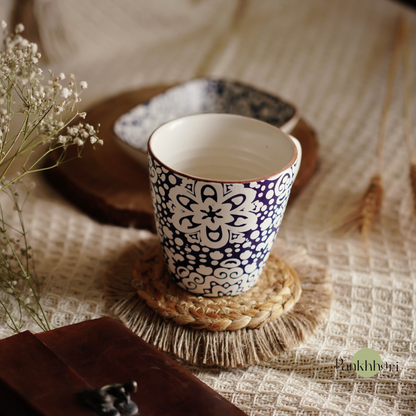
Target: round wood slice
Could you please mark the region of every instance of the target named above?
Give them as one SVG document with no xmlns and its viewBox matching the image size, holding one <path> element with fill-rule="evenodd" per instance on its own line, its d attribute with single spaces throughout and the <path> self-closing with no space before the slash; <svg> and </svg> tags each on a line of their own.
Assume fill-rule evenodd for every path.
<svg viewBox="0 0 416 416">
<path fill-rule="evenodd" d="M 120 149 L 116 142 L 113 131 L 113 125 L 118 117 L 137 105 L 148 100 L 171 87 L 166 85 L 142 89 L 120 95 L 95 106 L 89 110 L 85 121 L 95 126 L 101 124 L 99 136 L 104 140 L 104 146 L 93 149 L 84 150 L 81 158 L 72 160 L 56 168 L 46 171 L 46 177 L 52 185 L 78 207 L 100 222 L 128 227 L 133 227 L 154 230 L 154 220 L 147 171 L 140 166 Z M 297 178 L 293 186 L 290 201 L 294 198 L 308 182 L 317 167 L 318 153 L 318 144 L 316 132 L 301 118 L 291 133 L 301 142 L 303 150 L 303 157 L 301 167 Z M 75 156 L 76 150 L 75 146 L 68 148 L 68 157 Z M 52 154 L 48 163 L 54 162 L 56 157 Z"/>
</svg>

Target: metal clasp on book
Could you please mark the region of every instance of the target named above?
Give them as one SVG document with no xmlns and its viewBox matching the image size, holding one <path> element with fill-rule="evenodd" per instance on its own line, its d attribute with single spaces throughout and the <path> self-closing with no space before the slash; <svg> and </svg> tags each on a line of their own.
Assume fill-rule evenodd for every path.
<svg viewBox="0 0 416 416">
<path fill-rule="evenodd" d="M 138 406 L 130 399 L 130 393 L 135 393 L 137 390 L 137 381 L 129 381 L 128 383 L 122 384 L 110 384 L 94 390 L 87 390 L 81 393 L 80 397 L 85 404 L 101 416 L 116 416 L 127 415 L 131 416 L 139 414 Z"/>
</svg>

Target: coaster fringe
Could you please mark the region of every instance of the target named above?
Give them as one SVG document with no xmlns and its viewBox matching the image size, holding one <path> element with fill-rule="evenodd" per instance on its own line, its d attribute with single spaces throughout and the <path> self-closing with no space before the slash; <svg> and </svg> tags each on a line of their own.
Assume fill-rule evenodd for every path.
<svg viewBox="0 0 416 416">
<path fill-rule="evenodd" d="M 297 274 L 284 259 L 271 255 L 255 287 L 249 291 L 234 297 L 206 298 L 186 292 L 174 283 L 164 265 L 164 260 L 159 244 L 156 244 L 137 258 L 132 273 L 134 278 L 132 285 L 136 291 L 139 298 L 162 317 L 172 320 L 179 325 L 188 325 L 194 329 L 216 331 L 234 331 L 246 328 L 253 329 L 260 328 L 291 310 L 301 296 L 301 286 Z"/>
<path fill-rule="evenodd" d="M 242 329 L 235 331 L 214 332 L 204 329 L 198 330 L 179 325 L 170 320 L 164 319 L 138 298 L 131 284 L 133 266 L 137 257 L 141 255 L 146 248 L 141 244 L 128 247 L 117 261 L 109 267 L 104 277 L 106 299 L 114 315 L 134 332 L 159 349 L 193 365 L 210 367 L 239 368 L 270 361 L 278 355 L 297 346 L 311 336 L 317 327 L 322 324 L 329 312 L 332 295 L 332 286 L 326 268 L 308 257 L 304 251 L 298 252 L 280 246 L 279 253 L 289 260 L 302 282 L 302 293 L 299 300 L 288 313 L 258 329 Z"/>
</svg>

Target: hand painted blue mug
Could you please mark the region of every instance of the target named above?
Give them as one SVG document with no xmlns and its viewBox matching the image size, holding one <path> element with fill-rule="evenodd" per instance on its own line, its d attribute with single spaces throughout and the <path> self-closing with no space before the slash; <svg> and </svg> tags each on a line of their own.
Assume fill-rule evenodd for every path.
<svg viewBox="0 0 416 416">
<path fill-rule="evenodd" d="M 149 172 L 152 198 L 157 230 L 168 269 L 175 282 L 184 289 L 195 294 L 208 297 L 233 296 L 243 293 L 255 285 L 268 258 L 283 217 L 291 189 L 301 164 L 302 150 L 299 142 L 272 125 L 250 118 L 228 114 L 199 114 L 184 117 L 168 122 L 154 131 L 149 140 L 148 147 Z"/>
</svg>

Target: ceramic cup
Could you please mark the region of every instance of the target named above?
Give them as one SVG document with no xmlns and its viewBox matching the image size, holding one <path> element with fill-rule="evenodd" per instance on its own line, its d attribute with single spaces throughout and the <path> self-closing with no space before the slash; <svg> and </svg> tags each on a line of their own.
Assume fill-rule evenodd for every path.
<svg viewBox="0 0 416 416">
<path fill-rule="evenodd" d="M 292 185 L 299 169 L 302 151 L 299 142 L 272 125 L 251 118 L 227 114 L 198 114 L 177 119 L 164 124 L 153 132 L 148 143 L 148 157 L 152 199 L 157 229 L 167 266 L 175 282 L 189 292 L 208 297 L 231 296 L 241 294 L 255 285 L 268 258 L 285 211 Z"/>
</svg>

